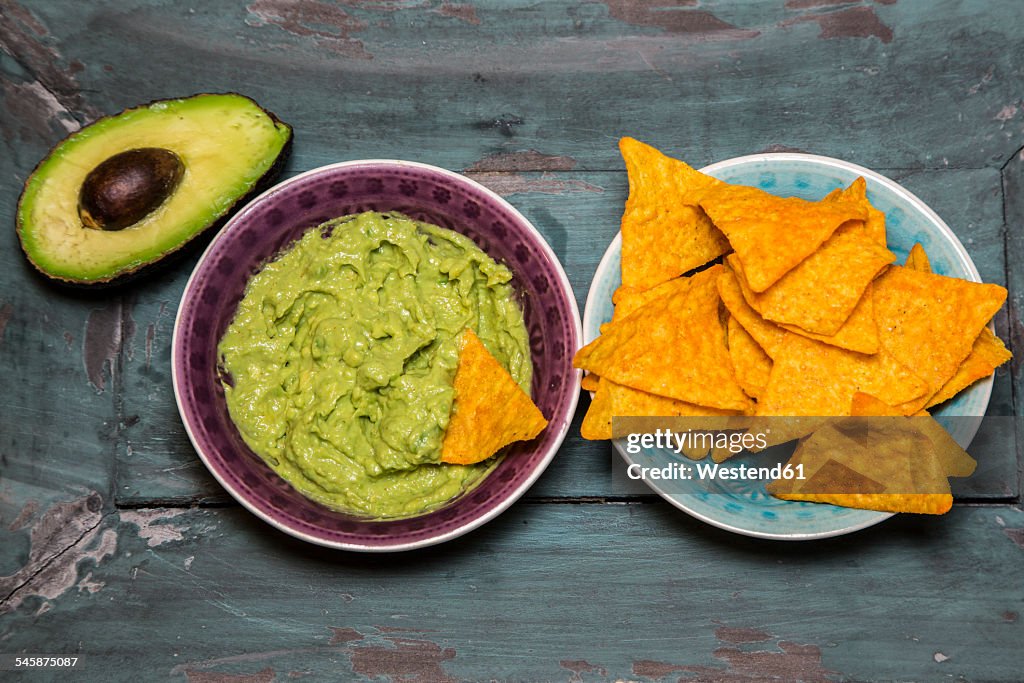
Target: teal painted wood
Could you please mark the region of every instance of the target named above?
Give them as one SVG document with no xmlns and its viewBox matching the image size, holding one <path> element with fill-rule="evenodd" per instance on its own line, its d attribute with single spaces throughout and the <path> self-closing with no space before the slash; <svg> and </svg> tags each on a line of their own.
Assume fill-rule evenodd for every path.
<svg viewBox="0 0 1024 683">
<path fill-rule="evenodd" d="M 153 505 L 224 502 L 182 434 L 170 391 L 168 363 L 171 319 L 195 253 L 124 291 L 89 294 L 53 289 L 31 275 L 11 230 L 0 233 L 0 643 L 0 651 L 78 650 L 93 657 L 92 680 L 289 680 L 335 680 L 357 674 L 382 680 L 668 680 L 682 676 L 859 680 L 1020 680 L 1022 591 L 1015 573 L 1024 553 L 1024 514 L 1017 505 L 960 506 L 940 520 L 901 517 L 843 540 L 797 545 L 763 543 L 724 534 L 657 502 L 620 504 L 519 503 L 499 519 L 458 542 L 400 557 L 367 557 L 321 551 L 280 535 L 240 509 L 153 509 Z M 156 0 L 104 4 L 11 1 L 0 4 L 0 221 L 12 226 L 18 190 L 33 166 L 69 126 L 144 100 L 206 90 L 237 90 L 253 95 L 298 128 L 291 174 L 332 161 L 373 156 L 412 158 L 476 174 L 519 206 L 557 248 L 582 303 L 600 253 L 615 231 L 626 185 L 614 141 L 627 132 L 698 164 L 765 149 L 792 148 L 846 158 L 896 177 L 936 209 L 965 243 L 986 279 L 1011 286 L 1009 313 L 996 322 L 1020 350 L 1024 204 L 1019 78 L 1024 6 L 1012 0 L 814 4 L 768 0 L 655 9 L 635 2 L 287 2 L 272 0 L 185 4 Z M 572 436 L 530 495 L 535 499 L 616 496 L 609 447 L 576 437 L 585 397 Z M 1019 475 L 1008 447 L 998 447 L 961 495 L 1003 502 L 1019 497 Z M 992 410 L 1022 414 L 1020 363 L 997 375 Z"/>
<path fill-rule="evenodd" d="M 739 3 L 710 0 L 696 7 L 652 8 L 641 2 L 417 2 L 333 3 L 256 0 L 191 5 L 161 0 L 96 4 L 65 0 L 22 4 L 11 0 L 9 16 L 31 11 L 31 20 L 12 22 L 19 32 L 5 41 L 76 114 L 89 116 L 157 98 L 203 90 L 242 90 L 301 126 L 296 145 L 314 166 L 345 156 L 415 158 L 453 168 L 465 167 L 494 152 L 530 148 L 575 159 L 583 169 L 606 170 L 619 166 L 611 141 L 624 132 L 640 135 L 661 146 L 686 146 L 698 165 L 780 144 L 878 167 L 999 167 L 1022 144 L 1016 71 L 1024 45 L 1018 29 L 1024 10 L 1015 0 L 945 0 L 891 3 L 851 2 L 847 5 L 767 0 Z M 53 102 L 27 92 L 18 107 L 47 117 Z"/>
<path fill-rule="evenodd" d="M 1024 270 L 1019 266 L 1024 260 L 1024 156 L 1020 152 L 1002 168 L 1002 176 L 1004 192 L 1004 208 L 1006 231 L 1006 253 L 1009 266 L 1007 270 L 1010 291 L 1008 302 L 1008 325 L 1011 344 L 1017 349 L 1024 348 L 1024 326 L 1021 321 L 1024 317 Z M 1024 414 L 1019 397 L 1024 396 L 1024 381 L 1021 377 L 1021 361 L 1019 357 L 1011 360 L 1011 365 L 1016 415 Z M 1020 468 L 1018 472 L 1018 481 L 1024 481 L 1024 446 L 1022 446 L 1018 427 L 1017 451 Z"/>
<path fill-rule="evenodd" d="M 603 505 L 518 504 L 494 523 L 444 546 L 395 557 L 367 557 L 323 550 L 285 538 L 240 509 L 122 511 L 103 517 L 99 528 L 117 535 L 101 561 L 88 559 L 99 539 L 72 546 L 65 555 L 79 577 L 89 576 L 82 591 L 62 583 L 46 599 L 32 595 L 46 586 L 35 582 L 21 591 L 18 611 L 0 618 L 0 643 L 5 651 L 77 652 L 88 658 L 82 680 L 283 681 L 306 673 L 310 680 L 367 679 L 401 681 L 499 680 L 672 680 L 696 675 L 699 680 L 966 680 L 1019 681 L 1024 664 L 1021 584 L 1008 577 L 1024 558 L 1024 511 L 1006 507 L 960 507 L 944 518 L 897 518 L 867 532 L 832 541 L 792 544 L 741 539 L 701 524 L 660 503 Z"/>
<path fill-rule="evenodd" d="M 0 577 L 14 574 L 20 566 L 16 555 L 28 547 L 25 531 L 26 514 L 87 490 L 96 491 L 109 498 L 114 464 L 114 435 L 116 428 L 117 372 L 121 331 L 121 307 L 117 297 L 94 296 L 55 287 L 36 276 L 22 254 L 13 225 L 19 185 L 8 180 L 22 172 L 26 162 L 33 163 L 45 154 L 50 143 L 31 128 L 46 122 L 25 121 L 25 128 L 12 127 L 13 121 L 6 117 L 0 127 L 3 136 L 17 139 L 17 154 L 0 153 L 0 177 L 5 178 L 0 194 L 0 410 Z M 0 601 L 6 596 L 4 579 L 0 578 Z M 5 84 L 20 83 L 17 75 L 11 74 Z"/>
</svg>

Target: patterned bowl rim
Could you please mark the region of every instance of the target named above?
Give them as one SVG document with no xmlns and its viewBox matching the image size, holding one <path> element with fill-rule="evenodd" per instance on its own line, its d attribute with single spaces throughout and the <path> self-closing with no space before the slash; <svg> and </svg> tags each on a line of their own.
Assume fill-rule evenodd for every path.
<svg viewBox="0 0 1024 683">
<path fill-rule="evenodd" d="M 445 542 L 463 535 L 491 521 L 506 510 L 528 490 L 548 467 L 567 435 L 579 400 L 582 371 L 573 369 L 570 387 L 576 387 L 570 394 L 567 418 L 560 426 L 558 434 L 528 477 L 516 488 L 509 491 L 485 513 L 441 534 L 430 535 L 418 540 L 392 544 L 386 542 L 371 544 L 329 540 L 303 531 L 283 522 L 260 508 L 234 487 L 209 459 L 194 432 L 184 405 L 177 351 L 180 346 L 179 336 L 182 332 L 182 317 L 186 301 L 190 299 L 194 282 L 207 258 L 224 235 L 246 219 L 256 205 L 276 195 L 284 189 L 313 176 L 344 168 L 382 166 L 417 169 L 440 175 L 456 183 L 467 184 L 510 213 L 534 240 L 551 264 L 568 304 L 578 348 L 583 338 L 583 328 L 575 293 L 560 261 L 544 237 L 522 213 L 497 193 L 465 175 L 426 163 L 393 159 L 359 159 L 328 164 L 300 173 L 269 188 L 251 200 L 226 222 L 210 241 L 189 277 L 181 297 L 173 328 L 171 361 L 172 381 L 177 408 L 190 441 L 203 463 L 222 487 L 240 504 L 263 521 L 289 535 L 314 544 L 337 549 L 371 553 L 381 553 L 412 550 Z"/>
<path fill-rule="evenodd" d="M 943 219 L 922 200 L 895 181 L 875 171 L 850 162 L 830 157 L 804 153 L 782 152 L 746 155 L 723 160 L 706 166 L 698 170 L 709 175 L 734 167 L 760 162 L 794 162 L 809 163 L 855 173 L 877 183 L 892 192 L 918 212 L 948 240 L 971 280 L 982 283 L 980 274 L 963 244 Z M 752 530 L 730 524 L 690 508 L 676 495 L 663 490 L 655 481 L 644 479 L 645 483 L 673 506 L 713 526 L 745 536 L 773 540 L 796 541 L 822 539 L 848 534 L 872 526 L 892 517 L 894 513 L 880 512 L 859 522 L 837 529 L 813 533 L 785 532 L 775 533 Z M 606 278 L 620 257 L 622 236 L 619 230 L 607 248 L 596 270 L 589 289 L 584 311 L 583 330 L 597 329 L 599 312 L 597 302 L 592 302 L 590 294 Z M 990 376 L 972 385 L 972 391 L 980 391 L 985 407 L 990 401 L 994 379 Z M 980 415 L 966 435 L 970 437 L 961 445 L 966 448 L 980 427 L 981 421 Z M 615 449 L 627 463 L 631 462 L 619 441 L 612 441 Z M 593 340 L 584 335 L 584 345 Z M 994 331 L 994 326 L 990 321 L 989 328 Z"/>
</svg>

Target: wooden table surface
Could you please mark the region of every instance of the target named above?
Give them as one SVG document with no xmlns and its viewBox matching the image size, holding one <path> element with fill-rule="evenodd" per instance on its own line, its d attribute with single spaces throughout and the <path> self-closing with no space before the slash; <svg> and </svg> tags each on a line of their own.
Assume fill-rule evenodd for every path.
<svg viewBox="0 0 1024 683">
<path fill-rule="evenodd" d="M 610 446 L 578 438 L 583 399 L 571 434 L 547 472 L 522 501 L 487 526 L 440 547 L 393 556 L 364 556 L 315 548 L 273 530 L 231 501 L 203 467 L 186 438 L 174 404 L 169 369 L 172 320 L 197 250 L 158 275 L 117 292 L 73 292 L 52 287 L 31 273 L 13 231 L 16 200 L 29 171 L 57 140 L 87 121 L 151 99 L 230 89 L 250 95 L 296 127 L 295 148 L 285 176 L 338 160 L 377 157 L 418 160 L 466 172 L 506 196 L 541 230 L 564 263 L 582 308 L 598 259 L 618 228 L 627 183 L 615 141 L 628 133 L 697 165 L 764 150 L 798 150 L 844 158 L 894 177 L 936 209 L 962 240 L 986 279 L 1010 287 L 1009 305 L 996 319 L 998 333 L 1021 353 L 1024 276 L 1024 4 L 1015 0 L 844 0 L 499 2 L 491 0 L 280 0 L 99 2 L 0 0 L 0 607 L 0 653 L 80 653 L 86 667 L 81 672 L 38 674 L 40 679 L 258 681 L 367 679 L 410 682 L 469 680 L 1024 680 L 1024 533 L 1018 445 L 996 449 L 944 518 L 899 517 L 846 538 L 795 544 L 746 539 L 704 525 L 653 496 L 622 494 L 612 475 Z M 1021 415 L 1022 373 L 1017 363 L 998 371 L 990 413 Z"/>
</svg>

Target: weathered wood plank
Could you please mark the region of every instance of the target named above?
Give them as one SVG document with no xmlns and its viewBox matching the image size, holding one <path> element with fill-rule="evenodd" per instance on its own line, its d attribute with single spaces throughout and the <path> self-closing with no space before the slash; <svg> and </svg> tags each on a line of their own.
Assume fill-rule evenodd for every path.
<svg viewBox="0 0 1024 683">
<path fill-rule="evenodd" d="M 609 170 L 619 166 L 612 140 L 627 132 L 661 146 L 681 148 L 698 164 L 779 145 L 845 158 L 873 167 L 999 167 L 1021 144 L 1020 96 L 1015 71 L 1024 54 L 1024 39 L 1016 29 L 1024 17 L 1024 6 L 1013 0 L 938 0 L 926 3 L 745 2 L 671 3 L 663 8 L 640 2 L 408 2 L 393 0 L 372 3 L 268 0 L 208 3 L 199 6 L 155 0 L 100 4 L 65 1 L 30 4 L 30 14 L 60 66 L 51 76 L 76 79 L 98 110 L 110 112 L 145 100 L 207 90 L 239 90 L 255 96 L 287 120 L 300 124 L 296 147 L 315 165 L 342 158 L 381 157 L 413 158 L 461 169 L 494 152 L 531 148 L 575 159 L 584 170 Z"/>
<path fill-rule="evenodd" d="M 1022 372 L 1024 365 L 1020 356 L 1024 345 L 1024 274 L 1020 264 L 1024 263 L 1024 149 L 1011 159 L 1002 170 L 1004 197 L 1003 206 L 1006 230 L 1005 235 L 1006 242 L 1007 274 L 1009 283 L 1008 312 L 1008 328 L 1012 348 L 1018 350 L 1016 356 L 1011 362 L 1016 415 L 1024 415 L 1024 378 Z M 1018 432 L 1017 445 L 1019 462 L 1018 481 L 1024 481 L 1024 447 L 1021 443 L 1021 434 Z"/>
<path fill-rule="evenodd" d="M 190 261 L 178 264 L 164 277 L 139 284 L 135 289 L 131 314 L 136 332 L 128 341 L 124 384 L 125 440 L 118 449 L 118 503 L 140 505 L 158 502 L 182 504 L 223 499 L 219 488 L 197 460 L 180 423 L 169 380 L 170 333 L 176 306 L 188 274 Z M 617 231 L 627 184 L 623 172 L 593 173 L 570 171 L 540 172 L 478 172 L 470 174 L 502 192 L 538 227 L 563 261 L 582 311 L 589 285 L 605 247 Z M 937 210 L 964 242 L 987 282 L 1006 282 L 999 172 L 993 169 L 889 173 Z M 624 488 L 612 481 L 609 444 L 586 442 L 579 437 L 578 425 L 588 403 L 584 396 L 574 427 L 552 466 L 529 494 L 542 497 L 620 495 Z M 985 463 L 976 476 L 956 483 L 958 495 L 976 498 L 1009 498 L 1017 495 L 1016 460 L 1012 446 L 987 448 Z M 1009 371 L 1000 369 L 989 414 L 1012 415 Z M 520 155 L 517 163 L 565 163 Z M 998 331 L 1006 339 L 1005 314 L 1000 314 Z M 299 155 L 291 162 L 294 170 L 302 169 L 305 160 Z"/>
<path fill-rule="evenodd" d="M 23 589 L 17 611 L 0 618 L 0 639 L 6 652 L 36 651 L 45 642 L 49 651 L 80 653 L 87 658 L 86 680 L 194 680 L 283 680 L 309 672 L 316 681 L 375 677 L 392 681 L 502 680 L 651 680 L 697 676 L 699 680 L 937 680 L 945 677 L 1016 682 L 1024 664 L 1021 584 L 1006 577 L 1024 558 L 1024 512 L 1016 508 L 965 507 L 943 518 L 902 517 L 844 539 L 798 544 L 759 542 L 712 529 L 659 502 L 621 505 L 517 505 L 500 518 L 456 542 L 395 558 L 330 552 L 285 538 L 240 509 L 126 511 L 102 519 L 99 533 L 116 532 L 116 550 L 93 539 L 69 551 L 70 572 L 89 577 L 81 591 L 65 581 L 44 600 L 50 605 L 41 615 L 40 583 Z"/>
<path fill-rule="evenodd" d="M 37 512 L 53 503 L 80 495 L 83 490 L 101 491 L 107 498 L 112 486 L 113 458 L 121 330 L 121 305 L 119 297 L 97 296 L 55 287 L 36 275 L 23 256 L 14 228 L 16 205 L 27 159 L 33 164 L 74 122 L 58 104 L 48 102 L 59 119 L 18 121 L 0 115 L 0 175 L 4 180 L 0 197 L 0 381 L 0 576 L 8 575 L 27 560 L 22 528 L 31 523 Z M 24 75 L 5 71 L 8 65 L 0 52 L 0 88 L 13 97 L 26 97 L 46 92 L 38 82 L 24 79 Z"/>
</svg>

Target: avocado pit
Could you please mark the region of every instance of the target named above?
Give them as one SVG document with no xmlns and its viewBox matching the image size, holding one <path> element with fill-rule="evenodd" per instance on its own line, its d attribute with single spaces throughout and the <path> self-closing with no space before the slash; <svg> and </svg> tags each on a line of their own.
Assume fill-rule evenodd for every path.
<svg viewBox="0 0 1024 683">
<path fill-rule="evenodd" d="M 178 155 L 169 150 L 161 148 L 138 148 L 125 151 L 110 157 L 98 165 L 86 176 L 79 193 L 78 212 L 83 225 L 87 228 L 110 231 L 121 230 L 135 224 L 154 211 L 174 192 L 184 173 L 184 165 Z"/>
</svg>

